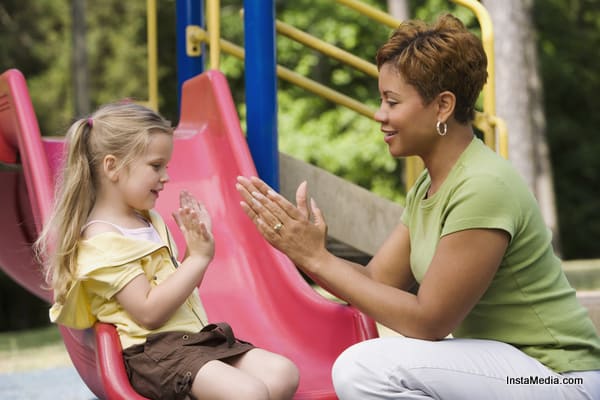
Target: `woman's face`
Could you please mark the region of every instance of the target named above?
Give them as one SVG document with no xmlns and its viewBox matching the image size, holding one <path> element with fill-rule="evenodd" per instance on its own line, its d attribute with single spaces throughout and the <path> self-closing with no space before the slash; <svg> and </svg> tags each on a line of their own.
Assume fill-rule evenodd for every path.
<svg viewBox="0 0 600 400">
<path fill-rule="evenodd" d="M 392 63 L 385 63 L 379 71 L 379 90 L 381 98 L 381 104 L 375 115 L 375 120 L 381 124 L 381 130 L 384 134 L 384 140 L 388 145 L 390 153 L 393 157 L 427 154 L 435 140 L 436 109 L 435 102 L 425 105 L 422 98 L 414 86 L 407 84 Z"/>
</svg>

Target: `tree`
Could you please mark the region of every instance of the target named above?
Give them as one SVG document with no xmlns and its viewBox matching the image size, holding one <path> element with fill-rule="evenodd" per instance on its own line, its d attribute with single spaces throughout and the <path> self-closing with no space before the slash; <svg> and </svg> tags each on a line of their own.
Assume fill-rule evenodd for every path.
<svg viewBox="0 0 600 400">
<path fill-rule="evenodd" d="M 494 28 L 497 115 L 506 122 L 509 135 L 509 158 L 526 181 L 536 197 L 547 225 L 552 231 L 557 246 L 559 233 L 554 194 L 553 176 L 548 145 L 545 133 L 545 116 L 543 106 L 543 86 L 538 71 L 537 46 L 537 38 L 532 19 L 533 0 L 506 0 L 502 2 L 491 0 L 482 1 L 490 14 Z"/>
<path fill-rule="evenodd" d="M 600 48 L 600 0 L 536 0 L 533 15 L 539 38 L 539 51 L 542 76 L 546 89 L 544 99 L 547 121 L 547 129 L 554 169 L 557 200 L 564 258 L 600 258 L 600 247 L 597 243 L 600 236 L 600 214 L 597 201 L 600 188 L 600 140 L 598 133 L 600 122 L 600 99 L 598 95 L 600 91 L 600 53 L 594 49 Z"/>
<path fill-rule="evenodd" d="M 87 60 L 87 51 L 85 39 L 86 26 L 85 17 L 85 0 L 71 0 L 72 30 L 73 43 L 72 72 L 74 92 L 75 115 L 82 115 L 90 113 L 89 89 L 88 84 L 89 78 Z"/>
<path fill-rule="evenodd" d="M 407 0 L 387 0 L 387 7 L 389 14 L 401 21 L 406 20 L 410 18 L 410 10 L 409 5 Z"/>
</svg>

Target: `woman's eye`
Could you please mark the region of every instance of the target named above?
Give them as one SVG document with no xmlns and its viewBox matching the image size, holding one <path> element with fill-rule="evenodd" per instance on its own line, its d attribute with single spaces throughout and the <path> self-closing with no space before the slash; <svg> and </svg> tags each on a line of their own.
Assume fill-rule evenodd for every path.
<svg viewBox="0 0 600 400">
<path fill-rule="evenodd" d="M 385 98 L 381 98 L 383 99 L 380 99 L 381 103 L 384 103 L 391 107 L 392 107 L 397 104 L 397 102 L 393 100 Z"/>
</svg>

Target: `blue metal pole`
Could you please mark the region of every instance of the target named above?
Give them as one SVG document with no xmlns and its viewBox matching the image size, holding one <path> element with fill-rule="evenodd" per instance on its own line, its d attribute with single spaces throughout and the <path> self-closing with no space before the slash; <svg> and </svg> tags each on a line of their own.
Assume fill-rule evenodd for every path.
<svg viewBox="0 0 600 400">
<path fill-rule="evenodd" d="M 273 188 L 279 192 L 279 168 L 277 126 L 277 87 L 276 64 L 275 31 L 275 13 L 274 0 L 244 0 L 245 60 L 245 80 L 247 115 L 247 141 L 259 176 Z"/>
<path fill-rule="evenodd" d="M 186 49 L 186 27 L 189 25 L 196 25 L 205 28 L 204 15 L 204 7 L 203 0 L 176 0 L 176 44 L 177 70 L 178 84 L 177 88 L 178 104 L 180 109 L 181 97 L 181 89 L 184 82 L 189 79 L 203 72 L 204 68 L 204 52 L 205 54 L 204 43 L 202 47 L 200 56 L 188 56 Z"/>
</svg>

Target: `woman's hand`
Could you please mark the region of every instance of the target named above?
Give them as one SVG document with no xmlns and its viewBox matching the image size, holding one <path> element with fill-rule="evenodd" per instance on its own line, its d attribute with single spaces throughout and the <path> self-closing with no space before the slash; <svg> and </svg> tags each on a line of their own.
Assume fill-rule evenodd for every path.
<svg viewBox="0 0 600 400">
<path fill-rule="evenodd" d="M 236 187 L 243 199 L 241 206 L 257 227 L 261 234 L 275 247 L 284 253 L 298 266 L 310 272 L 311 268 L 318 264 L 318 257 L 328 254 L 325 246 L 327 231 L 327 226 L 320 210 L 312 198 L 311 201 L 310 212 L 307 203 L 307 187 L 306 182 L 302 182 L 297 189 L 296 198 L 297 205 L 295 206 L 268 186 L 265 182 L 255 177 L 238 177 Z M 309 217 L 312 210 L 313 220 Z"/>
<path fill-rule="evenodd" d="M 214 239 L 212 233 L 212 224 L 210 216 L 204 206 L 190 193 L 184 190 L 180 194 L 180 209 L 173 215 L 184 236 L 187 246 L 187 252 L 189 256 L 198 256 L 211 260 L 214 255 Z"/>
</svg>

